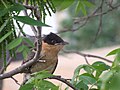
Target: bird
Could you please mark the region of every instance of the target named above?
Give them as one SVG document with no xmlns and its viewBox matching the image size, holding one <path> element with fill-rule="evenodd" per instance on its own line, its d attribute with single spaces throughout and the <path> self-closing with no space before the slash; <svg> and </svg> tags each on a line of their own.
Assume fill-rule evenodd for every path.
<svg viewBox="0 0 120 90">
<path fill-rule="evenodd" d="M 28 73 L 31 74 L 37 72 L 42 71 L 44 70 L 49 72 L 49 73 L 53 74 L 57 66 L 58 62 L 58 54 L 63 47 L 69 43 L 65 41 L 59 36 L 54 33 L 50 32 L 52 33 L 50 33 L 47 35 L 45 35 L 42 39 L 42 46 L 40 56 L 42 56 L 39 61 L 39 59 L 38 58 L 37 62 L 32 65 L 26 69 L 25 74 L 26 72 L 26 76 Z M 37 50 L 33 49 L 35 50 L 32 50 L 30 54 L 28 54 L 28 61 L 35 55 L 35 51 Z"/>
</svg>

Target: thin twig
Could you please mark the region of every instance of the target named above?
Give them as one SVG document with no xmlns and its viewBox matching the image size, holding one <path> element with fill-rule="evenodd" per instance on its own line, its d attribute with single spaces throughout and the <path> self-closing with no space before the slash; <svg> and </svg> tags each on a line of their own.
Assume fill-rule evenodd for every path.
<svg viewBox="0 0 120 90">
<path fill-rule="evenodd" d="M 84 57 L 87 64 L 90 65 L 86 57 Z"/>
<path fill-rule="evenodd" d="M 110 9 L 101 13 L 97 13 L 97 11 L 95 14 L 91 15 L 91 14 L 87 16 L 85 16 L 81 18 L 82 17 L 78 18 L 74 18 L 75 21 L 76 19 L 79 23 L 79 20 L 89 18 L 87 17 L 92 18 L 93 17 L 100 16 L 102 14 L 103 15 L 107 14 L 112 11 L 120 7 L 120 4 L 119 4 L 115 6 L 112 6 L 114 7 Z"/>
<path fill-rule="evenodd" d="M 36 35 L 37 43 L 36 41 L 37 45 L 36 49 L 37 47 L 37 51 L 38 57 L 40 55 L 42 44 L 42 40 L 41 35 L 42 37 L 41 33 L 42 29 L 40 26 L 37 26 L 37 37 Z M 36 9 L 35 8 L 34 14 L 38 21 L 41 19 L 40 14 L 40 12 Z"/>
<path fill-rule="evenodd" d="M 35 27 L 35 26 L 30 25 L 31 28 L 35 36 L 37 35 L 37 31 Z M 33 11 L 32 10 L 36 10 L 38 8 L 35 6 L 31 6 L 32 9 L 29 10 Z M 24 14 L 27 16 L 29 16 L 26 9 L 25 11 L 24 9 Z M 27 7 L 31 7 L 29 6 L 28 5 L 28 1 L 25 2 L 26 6 Z M 34 8 L 35 9 L 33 9 L 33 8 Z"/>
<path fill-rule="evenodd" d="M 10 57 L 7 62 L 6 67 L 3 66 L 0 71 L 0 74 L 2 74 L 9 65 L 11 63 L 12 59 L 12 57 Z"/>
<path fill-rule="evenodd" d="M 101 32 L 102 30 L 102 16 L 104 15 L 101 14 L 100 16 L 99 24 L 97 32 L 93 41 L 93 44 L 97 39 L 97 38 Z M 104 2 L 103 4 L 104 0 L 102 0 L 100 6 L 99 5 L 100 13 L 101 13 L 102 13 L 103 6 Z"/>
<path fill-rule="evenodd" d="M 91 57 L 100 59 L 110 63 L 112 63 L 112 61 L 108 59 L 104 58 L 100 56 L 90 54 L 86 54 L 76 51 L 69 51 L 63 50 L 63 52 L 68 53 L 75 53 L 84 57 Z"/>
<path fill-rule="evenodd" d="M 78 18 L 74 18 L 74 24 L 78 23 L 82 21 L 87 20 L 92 17 L 89 17 L 95 15 L 100 8 L 101 7 L 97 7 L 90 15 L 83 17 Z"/>
<path fill-rule="evenodd" d="M 78 30 L 80 29 L 78 28 L 81 28 L 86 25 L 86 24 L 88 20 L 87 18 L 86 21 L 81 25 L 76 28 L 70 29 L 59 30 L 56 34 L 58 34 L 68 32 L 74 32 Z"/>
<path fill-rule="evenodd" d="M 109 8 L 113 8 L 112 4 L 113 0 L 108 0 L 110 1 L 105 1 L 106 5 L 108 5 Z"/>
<path fill-rule="evenodd" d="M 17 85 L 18 84 L 20 86 L 22 84 L 18 83 L 18 81 L 13 77 L 10 78 L 13 79 Z"/>
<path fill-rule="evenodd" d="M 36 36 L 37 32 L 36 28 L 34 26 L 30 25 L 31 28 L 35 36 Z M 25 11 L 24 9 L 24 12 L 25 16 L 29 16 L 26 9 Z"/>
<path fill-rule="evenodd" d="M 39 7 L 35 6 L 23 5 L 25 8 L 32 10 L 34 10 L 38 8 Z"/>
<path fill-rule="evenodd" d="M 70 87 L 74 90 L 78 90 L 79 89 L 75 89 L 77 88 L 73 86 L 70 82 L 63 78 L 60 77 L 62 76 L 51 76 L 53 77 L 49 77 L 49 79 L 55 79 L 60 81 L 64 83 Z"/>
<path fill-rule="evenodd" d="M 83 23 L 79 26 L 77 28 L 67 29 L 65 28 L 64 30 L 60 30 L 55 34 L 58 34 L 66 32 L 73 32 L 78 30 L 86 25 L 89 19 L 89 18 L 88 16 L 85 20 L 79 20 L 83 22 L 84 21 L 84 23 Z M 74 20 L 74 24 L 77 24 L 79 22 L 75 21 Z"/>
</svg>

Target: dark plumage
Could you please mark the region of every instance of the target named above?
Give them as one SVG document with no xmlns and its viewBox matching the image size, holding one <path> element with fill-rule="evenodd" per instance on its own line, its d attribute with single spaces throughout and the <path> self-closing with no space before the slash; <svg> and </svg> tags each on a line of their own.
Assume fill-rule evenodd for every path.
<svg viewBox="0 0 120 90">
<path fill-rule="evenodd" d="M 55 45 L 57 43 L 64 43 L 63 39 L 62 39 L 57 35 L 53 33 L 51 33 L 43 37 L 43 41 L 48 44 L 53 45 Z"/>
</svg>

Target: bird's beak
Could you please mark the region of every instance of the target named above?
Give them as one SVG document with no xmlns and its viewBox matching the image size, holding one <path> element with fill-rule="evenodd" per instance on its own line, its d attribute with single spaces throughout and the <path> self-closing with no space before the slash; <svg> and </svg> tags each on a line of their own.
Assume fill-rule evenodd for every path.
<svg viewBox="0 0 120 90">
<path fill-rule="evenodd" d="M 67 42 L 66 41 L 62 42 L 62 45 L 66 45 L 70 43 Z"/>
<path fill-rule="evenodd" d="M 56 43 L 55 45 L 65 45 L 70 44 L 68 42 L 64 41 L 60 43 Z"/>
</svg>

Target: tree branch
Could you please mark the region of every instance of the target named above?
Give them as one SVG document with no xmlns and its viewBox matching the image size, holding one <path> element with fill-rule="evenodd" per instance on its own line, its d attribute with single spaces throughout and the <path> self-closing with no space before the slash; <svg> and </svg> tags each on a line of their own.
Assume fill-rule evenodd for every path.
<svg viewBox="0 0 120 90">
<path fill-rule="evenodd" d="M 84 57 L 85 60 L 88 65 L 90 65 L 87 59 L 87 57 Z"/>
<path fill-rule="evenodd" d="M 37 53 L 36 53 L 32 60 L 30 60 L 22 65 L 18 67 L 13 70 L 3 74 L 0 74 L 0 81 L 2 79 L 9 78 L 19 73 L 24 73 L 25 68 L 26 68 L 37 62 L 39 56 L 37 56 Z M 40 56 L 40 58 L 41 58 L 41 57 Z"/>
<path fill-rule="evenodd" d="M 74 90 L 79 90 L 77 89 L 69 82 L 65 79 L 63 78 L 60 77 L 62 76 L 51 76 L 53 77 L 49 77 L 49 79 L 55 79 L 60 81 L 64 83 L 70 87 Z"/>
<path fill-rule="evenodd" d="M 41 27 L 39 26 L 37 26 L 37 34 L 36 39 L 37 37 L 37 43 L 36 41 L 37 45 L 36 49 L 37 47 L 37 54 L 35 55 L 39 56 L 41 51 L 42 44 L 41 31 Z M 40 12 L 36 9 L 35 8 L 34 14 L 38 21 L 41 19 L 40 14 Z"/>
<path fill-rule="evenodd" d="M 103 14 L 101 14 L 99 18 L 99 24 L 97 32 L 93 41 L 93 44 L 97 39 L 97 38 L 101 32 L 102 30 L 102 20 Z M 100 6 L 99 5 L 100 13 L 102 13 L 103 9 L 104 0 L 102 0 Z"/>
<path fill-rule="evenodd" d="M 0 74 L 2 74 L 9 65 L 11 63 L 12 59 L 12 57 L 10 57 L 7 62 L 6 67 L 3 66 L 0 71 Z"/>
<path fill-rule="evenodd" d="M 108 59 L 104 58 L 100 56 L 90 54 L 86 54 L 76 51 L 69 51 L 63 50 L 63 52 L 68 53 L 75 53 L 84 57 L 91 57 L 100 59 L 110 63 L 112 63 L 112 61 Z"/>
<path fill-rule="evenodd" d="M 33 6 L 28 6 L 28 1 L 26 0 L 25 5 L 24 5 L 26 8 L 32 10 L 30 11 L 35 10 L 39 7 Z M 37 35 L 37 31 L 35 27 L 31 25 L 30 26 L 35 36 Z M 27 16 L 29 16 L 26 9 L 25 11 L 24 9 L 24 14 Z"/>
<path fill-rule="evenodd" d="M 110 9 L 101 13 L 97 13 L 97 12 L 99 8 L 99 6 L 97 10 L 94 11 L 97 11 L 93 14 L 91 14 L 87 16 L 78 18 L 74 18 L 74 22 L 80 22 L 82 20 L 80 19 L 85 20 L 87 18 L 92 18 L 93 17 L 100 16 L 102 14 L 103 15 L 107 14 L 112 11 L 120 7 L 120 4 L 119 4 L 115 6 L 112 6 L 114 7 Z"/>
</svg>

